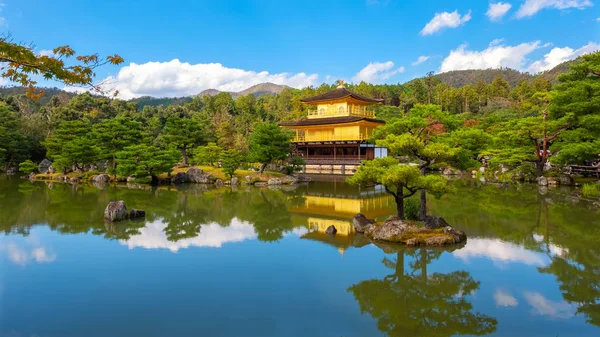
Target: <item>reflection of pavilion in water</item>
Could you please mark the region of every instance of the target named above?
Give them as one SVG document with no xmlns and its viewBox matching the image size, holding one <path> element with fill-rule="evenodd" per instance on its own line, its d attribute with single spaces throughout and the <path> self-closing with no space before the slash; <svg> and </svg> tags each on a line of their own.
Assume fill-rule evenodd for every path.
<svg viewBox="0 0 600 337">
<path fill-rule="evenodd" d="M 321 190 L 312 186 L 310 191 L 304 195 L 302 203 L 291 206 L 289 210 L 292 214 L 299 215 L 305 220 L 309 232 L 301 237 L 303 238 L 322 242 L 334 246 L 343 254 L 348 247 L 361 247 L 368 243 L 363 237 L 355 235 L 352 219 L 357 213 L 362 213 L 369 218 L 378 218 L 385 217 L 393 213 L 394 207 L 394 199 L 381 188 L 373 188 L 360 190 L 343 184 L 334 184 L 333 188 L 329 185 Z M 325 234 L 325 230 L 332 225 L 337 229 L 337 234 L 332 236 Z"/>
</svg>

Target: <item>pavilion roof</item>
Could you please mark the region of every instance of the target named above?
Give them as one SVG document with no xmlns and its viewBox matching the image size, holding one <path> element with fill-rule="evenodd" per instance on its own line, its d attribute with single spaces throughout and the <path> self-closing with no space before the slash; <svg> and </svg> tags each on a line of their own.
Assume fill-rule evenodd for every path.
<svg viewBox="0 0 600 337">
<path fill-rule="evenodd" d="M 312 104 L 323 101 L 327 101 L 351 97 L 357 100 L 370 103 L 379 103 L 383 102 L 383 99 L 378 99 L 372 98 L 352 92 L 344 87 L 341 87 L 316 96 L 303 99 L 299 100 L 302 102 Z"/>
</svg>

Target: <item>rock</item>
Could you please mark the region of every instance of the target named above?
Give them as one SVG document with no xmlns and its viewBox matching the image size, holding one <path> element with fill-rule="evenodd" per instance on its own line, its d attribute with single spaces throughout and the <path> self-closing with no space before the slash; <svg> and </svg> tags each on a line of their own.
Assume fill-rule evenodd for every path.
<svg viewBox="0 0 600 337">
<path fill-rule="evenodd" d="M 272 178 L 268 180 L 267 184 L 270 185 L 282 185 L 283 183 L 283 181 L 281 179 L 277 178 Z"/>
<path fill-rule="evenodd" d="M 556 186 L 560 184 L 559 180 L 553 177 L 548 177 L 547 180 L 547 184 L 549 185 Z"/>
<path fill-rule="evenodd" d="M 337 230 L 335 226 L 334 225 L 330 225 L 325 231 L 325 233 L 331 235 L 335 235 L 337 232 Z"/>
<path fill-rule="evenodd" d="M 434 216 L 426 216 L 424 220 L 424 226 L 427 228 L 432 229 L 436 229 L 449 226 L 449 225 L 442 217 Z"/>
<path fill-rule="evenodd" d="M 77 183 L 81 180 L 80 179 L 79 177 L 73 177 L 68 180 L 72 183 Z"/>
<path fill-rule="evenodd" d="M 48 173 L 48 169 L 52 166 L 52 162 L 47 159 L 43 159 L 40 163 L 38 167 L 40 173 Z"/>
<path fill-rule="evenodd" d="M 233 177 L 231 180 L 231 185 L 233 186 L 237 186 L 239 181 L 237 177 Z"/>
<path fill-rule="evenodd" d="M 465 175 L 465 172 L 460 170 L 455 170 L 454 173 L 456 175 Z"/>
<path fill-rule="evenodd" d="M 96 183 L 108 183 L 110 180 L 110 176 L 107 174 L 99 174 L 101 175 L 97 175 L 92 178 L 92 181 Z"/>
<path fill-rule="evenodd" d="M 50 174 L 54 174 L 56 171 L 53 165 L 50 165 L 47 170 L 47 173 Z"/>
<path fill-rule="evenodd" d="M 261 187 L 267 186 L 268 184 L 267 182 L 257 181 L 259 182 L 255 182 L 254 185 L 254 186 Z"/>
<path fill-rule="evenodd" d="M 218 187 L 222 187 L 223 185 L 223 181 L 221 179 L 217 179 L 215 182 L 215 185 Z"/>
<path fill-rule="evenodd" d="M 130 177 L 127 177 L 126 182 L 133 182 L 137 179 L 136 178 L 132 176 L 128 176 Z"/>
<path fill-rule="evenodd" d="M 486 169 L 485 167 L 480 167 L 479 170 L 480 173 L 485 173 Z"/>
<path fill-rule="evenodd" d="M 298 176 L 297 178 L 296 176 L 296 180 L 298 183 L 303 182 L 310 182 L 312 181 L 311 177 L 302 176 Z"/>
<path fill-rule="evenodd" d="M 353 222 L 354 228 L 357 233 L 364 233 L 367 228 L 375 223 L 375 221 L 371 219 L 366 218 L 366 216 L 361 213 L 357 213 L 353 218 Z"/>
<path fill-rule="evenodd" d="M 36 179 L 36 174 L 33 172 L 28 175 L 28 179 L 33 181 L 34 180 Z"/>
<path fill-rule="evenodd" d="M 14 175 L 16 173 L 16 169 L 14 168 L 8 168 L 6 172 L 7 175 Z"/>
<path fill-rule="evenodd" d="M 559 178 L 560 185 L 570 186 L 574 184 L 574 179 L 570 176 L 565 175 L 560 177 Z"/>
<path fill-rule="evenodd" d="M 454 175 L 454 172 L 452 168 L 450 167 L 446 167 L 448 168 L 443 169 L 442 174 L 445 175 Z"/>
<path fill-rule="evenodd" d="M 548 180 L 547 178 L 542 176 L 543 177 L 538 177 L 537 180 L 538 185 L 543 186 L 548 186 Z"/>
<path fill-rule="evenodd" d="M 131 211 L 128 211 L 125 205 L 124 201 L 115 201 L 109 203 L 105 209 L 104 214 L 104 218 L 106 221 L 113 222 L 143 217 L 145 216 L 145 211 L 141 210 L 132 209 Z"/>
<path fill-rule="evenodd" d="M 215 180 L 213 176 L 209 174 L 198 168 L 192 167 L 186 173 L 188 177 L 189 182 L 193 183 L 204 184 L 210 184 L 215 183 Z"/>
<path fill-rule="evenodd" d="M 509 171 L 508 168 L 507 168 L 503 165 L 501 164 L 499 165 L 501 173 L 504 174 L 508 172 Z"/>
<path fill-rule="evenodd" d="M 189 181 L 189 177 L 187 173 L 183 172 L 179 172 L 175 174 L 175 175 L 171 180 L 172 183 L 175 184 L 179 184 L 188 183 Z"/>
<path fill-rule="evenodd" d="M 250 176 L 246 176 L 245 178 L 246 182 L 250 183 L 252 179 L 251 178 Z"/>
<path fill-rule="evenodd" d="M 288 176 L 290 175 L 286 176 L 281 179 L 283 184 L 295 184 L 297 182 L 297 178 L 293 176 Z"/>
</svg>

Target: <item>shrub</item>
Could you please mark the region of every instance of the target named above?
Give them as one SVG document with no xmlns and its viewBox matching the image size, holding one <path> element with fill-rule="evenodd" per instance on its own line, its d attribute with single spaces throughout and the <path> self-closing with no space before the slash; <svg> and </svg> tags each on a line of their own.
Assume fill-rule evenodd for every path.
<svg viewBox="0 0 600 337">
<path fill-rule="evenodd" d="M 418 220 L 419 216 L 419 214 L 420 202 L 414 199 L 410 198 L 405 200 L 404 205 L 404 214 L 406 219 L 409 220 Z"/>
<path fill-rule="evenodd" d="M 587 197 L 596 197 L 600 196 L 600 184 L 584 184 L 582 190 L 582 194 Z"/>
<path fill-rule="evenodd" d="M 230 179 L 232 178 L 236 170 L 239 168 L 243 161 L 242 155 L 236 150 L 228 150 L 223 152 L 222 157 L 222 161 L 221 165 L 224 174 Z"/>
<path fill-rule="evenodd" d="M 38 170 L 38 165 L 37 165 L 30 160 L 26 160 L 26 161 L 20 163 L 19 166 L 19 171 L 26 174 L 30 174 L 37 170 Z"/>
</svg>

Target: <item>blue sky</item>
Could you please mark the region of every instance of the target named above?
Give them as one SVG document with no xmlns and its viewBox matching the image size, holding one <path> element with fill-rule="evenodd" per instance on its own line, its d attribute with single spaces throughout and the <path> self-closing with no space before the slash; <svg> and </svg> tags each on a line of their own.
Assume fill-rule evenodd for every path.
<svg viewBox="0 0 600 337">
<path fill-rule="evenodd" d="M 352 82 L 401 83 L 427 73 L 459 69 L 509 67 L 525 71 L 537 72 L 584 53 L 600 49 L 600 5 L 598 0 L 483 0 L 441 1 L 363 0 L 277 1 L 273 0 L 237 1 L 110 1 L 64 0 L 42 1 L 2 0 L 1 15 L 2 30 L 11 33 L 15 40 L 34 43 L 39 53 L 67 43 L 79 53 L 120 54 L 126 63 L 119 67 L 104 67 L 97 72 L 99 81 L 111 75 L 111 83 L 127 98 L 141 95 L 174 96 L 191 95 L 205 89 L 240 90 L 257 83 L 268 81 L 299 87 L 334 81 L 339 78 Z"/>
</svg>

